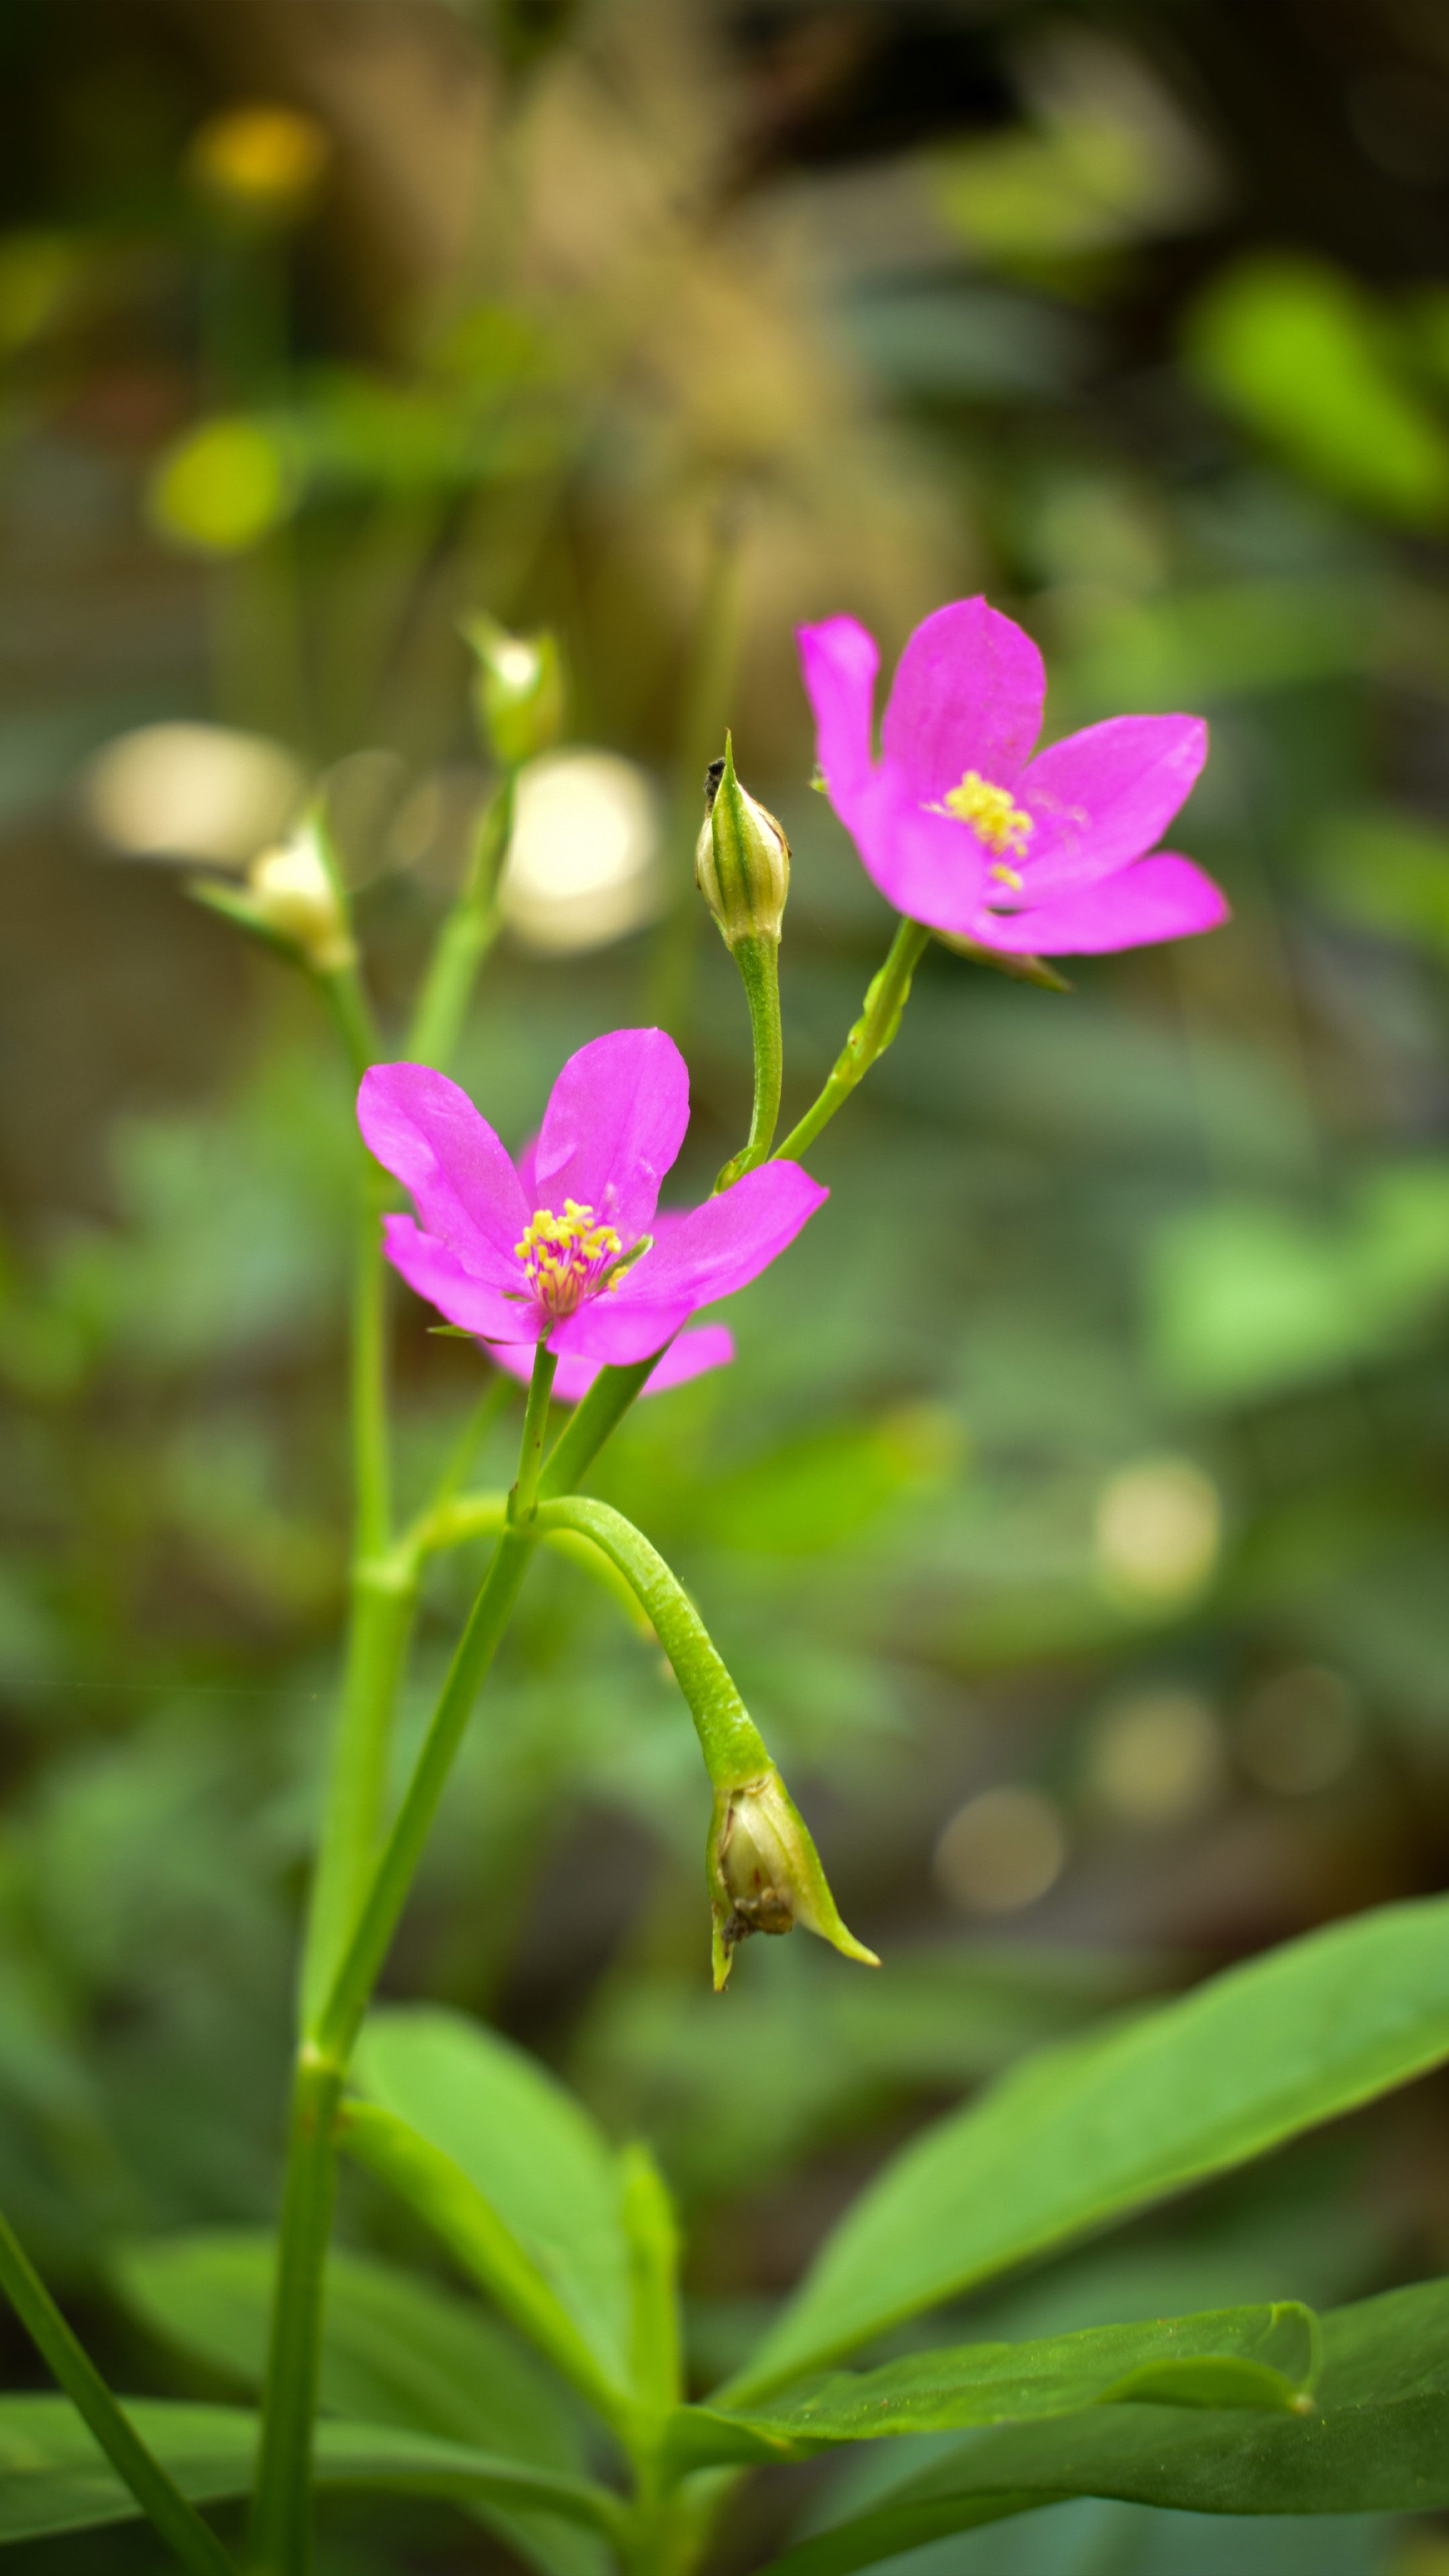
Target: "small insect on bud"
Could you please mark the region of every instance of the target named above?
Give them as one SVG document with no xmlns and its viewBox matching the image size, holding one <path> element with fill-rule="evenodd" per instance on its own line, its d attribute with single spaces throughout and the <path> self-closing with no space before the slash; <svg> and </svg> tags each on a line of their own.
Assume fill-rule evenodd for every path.
<svg viewBox="0 0 1449 2576">
<path fill-rule="evenodd" d="M 726 1984 L 735 1948 L 752 1933 L 785 1934 L 797 1924 L 835 1946 L 845 1956 L 876 1966 L 879 1958 L 850 1934 L 839 1914 L 812 1839 L 774 1766 L 758 1777 L 717 1790 L 709 1844 L 709 1874 L 713 1921 L 714 1980 L 717 1991 Z"/>
<path fill-rule="evenodd" d="M 463 621 L 461 631 L 477 657 L 474 691 L 475 710 L 484 740 L 497 760 L 513 768 L 551 748 L 562 730 L 564 711 L 563 673 L 556 640 L 547 630 L 529 638 L 513 636 L 484 613 Z"/>
<path fill-rule="evenodd" d="M 732 746 L 727 735 L 725 757 L 710 764 L 705 781 L 706 811 L 696 848 L 695 880 L 730 948 L 745 940 L 767 937 L 778 943 L 789 885 L 790 846 L 777 819 L 739 785 L 733 766 Z"/>
<path fill-rule="evenodd" d="M 292 944 L 318 973 L 331 973 L 354 964 L 357 958 L 343 899 L 313 832 L 305 828 L 286 844 L 265 852 L 252 863 L 247 876 L 251 910 L 259 927 Z"/>
</svg>

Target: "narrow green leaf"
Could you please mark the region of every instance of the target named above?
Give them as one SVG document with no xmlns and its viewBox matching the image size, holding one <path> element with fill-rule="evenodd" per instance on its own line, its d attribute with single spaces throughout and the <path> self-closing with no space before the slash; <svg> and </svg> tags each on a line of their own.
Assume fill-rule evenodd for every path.
<svg viewBox="0 0 1449 2576">
<path fill-rule="evenodd" d="M 683 2380 L 678 2282 L 678 2224 L 669 2191 L 645 2145 L 637 2143 L 623 2151 L 623 2218 L 630 2251 L 632 2299 L 632 2377 L 642 2403 L 661 2412 L 671 2409 L 681 2396 Z"/>
<path fill-rule="evenodd" d="M 506 2315 L 609 2421 L 616 2423 L 629 2412 L 630 2399 L 604 2371 L 541 2271 L 458 2164 L 392 2112 L 373 2104 L 354 2102 L 347 2105 L 339 2135 L 343 2147 L 412 2208 L 448 2248 L 463 2270 L 496 2301 Z"/>
<path fill-rule="evenodd" d="M 900 2321 L 1072 2236 L 1249 2158 L 1426 2070 L 1449 2054 L 1449 1899 L 1387 1907 L 1286 1945 L 1115 2031 L 1036 2055 L 976 2103 L 932 2126 L 888 2166 L 847 2215 L 750 2366 L 719 2395 L 737 2408 L 818 2368 Z"/>
<path fill-rule="evenodd" d="M 324 2410 L 357 2420 L 439 2434 L 524 2465 L 574 2473 L 586 2465 L 576 2409 L 513 2336 L 486 2313 L 441 2287 L 371 2258 L 334 2252 L 328 2261 L 320 2389 Z M 113 2259 L 112 2278 L 132 2311 L 162 2337 L 253 2389 L 260 2388 L 267 2356 L 276 2242 L 269 2233 L 217 2231 L 127 2246 Z M 603 2576 L 597 2543 L 590 2534 L 543 2516 L 483 2506 L 479 2517 L 549 2576 Z"/>
<path fill-rule="evenodd" d="M 553 2514 L 616 2538 L 619 2510 L 616 2499 L 587 2480 L 517 2466 L 468 2447 L 419 2433 L 322 2419 L 317 2424 L 315 2479 L 321 2487 L 391 2488 L 450 2498 L 469 2508 L 484 2503 Z M 136 2499 L 112 2469 L 67 2398 L 9 2394 L 0 2398 L 0 2544 L 138 2518 Z M 246 2410 L 127 2399 L 127 2412 L 183 2493 L 199 2506 L 245 2495 L 250 2489 L 259 2434 L 258 2417 Z"/>
<path fill-rule="evenodd" d="M 942 2431 L 1012 2419 L 1065 2415 L 1089 2406 L 1130 2401 L 1196 2407 L 1300 2410 L 1319 2359 L 1319 2329 L 1312 2312 L 1293 2302 L 1098 2328 L 1030 2343 L 977 2345 L 912 2355 L 867 2373 L 837 2373 L 804 2391 L 787 2408 L 740 2417 L 701 2407 L 679 2407 L 668 2428 L 665 2457 L 675 2474 L 718 2463 L 803 2457 L 840 2444 L 895 2435 Z"/>
<path fill-rule="evenodd" d="M 366 2099 L 390 2112 L 449 2160 L 483 2198 L 550 2288 L 607 2377 L 618 2387 L 628 2387 L 631 2323 L 630 2258 L 622 2220 L 620 2172 L 613 2149 L 583 2109 L 537 2062 L 480 2024 L 439 2008 L 382 2010 L 369 2018 L 354 2061 L 354 2080 Z"/>
<path fill-rule="evenodd" d="M 1117 2402 L 1039 2423 L 1015 2423 L 976 2433 L 876 2497 L 870 2507 L 773 2561 L 765 2576 L 837 2576 L 977 2524 L 1074 2495 L 1092 2495 L 1200 2513 L 1293 2515 L 1425 2511 L 1449 2506 L 1449 2282 L 1417 2285 L 1331 2313 L 1323 2319 L 1324 2369 L 1311 2414 Z"/>
</svg>

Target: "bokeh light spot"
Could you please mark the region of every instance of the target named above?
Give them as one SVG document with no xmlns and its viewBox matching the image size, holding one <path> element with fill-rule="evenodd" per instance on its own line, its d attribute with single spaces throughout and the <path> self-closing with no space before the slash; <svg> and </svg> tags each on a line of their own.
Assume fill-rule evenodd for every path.
<svg viewBox="0 0 1449 2576">
<path fill-rule="evenodd" d="M 1182 1688 L 1161 1687 L 1134 1694 L 1102 1712 L 1091 1733 L 1085 1786 L 1099 1804 L 1130 1824 L 1164 1829 L 1189 1822 L 1212 1806 L 1224 1785 L 1225 1763 L 1221 1732 L 1211 1704 L 1199 1694 Z"/>
<path fill-rule="evenodd" d="M 643 769 L 616 754 L 589 749 L 548 753 L 528 765 L 519 777 L 512 845 L 499 896 L 509 927 L 525 945 L 544 952 L 577 953 L 607 944 L 654 918 L 660 909 L 659 824 L 655 792 Z"/>
<path fill-rule="evenodd" d="M 1192 1462 L 1171 1456 L 1141 1460 L 1118 1471 L 1105 1484 L 1098 1499 L 1095 1534 L 1098 1577 L 1108 1596 L 1125 1607 L 1169 1610 L 1189 1600 L 1205 1587 L 1216 1565 L 1221 1539 L 1221 1501 L 1213 1481 Z"/>
<path fill-rule="evenodd" d="M 946 1825 L 935 1848 L 934 1865 L 939 1884 L 952 1905 L 966 1911 L 998 1914 L 1021 1910 L 1041 1898 L 1057 1880 L 1066 1858 L 1066 1836 L 1055 1808 L 1045 1796 L 1030 1787 L 1007 1785 L 984 1792 L 969 1800 Z"/>
</svg>

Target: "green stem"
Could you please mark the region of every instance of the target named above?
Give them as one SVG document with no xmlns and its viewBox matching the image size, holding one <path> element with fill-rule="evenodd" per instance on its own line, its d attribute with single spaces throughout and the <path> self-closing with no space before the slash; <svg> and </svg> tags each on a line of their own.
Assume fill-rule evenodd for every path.
<svg viewBox="0 0 1449 2576">
<path fill-rule="evenodd" d="M 345 2064 L 400 1917 L 444 1787 L 476 1697 L 513 1607 L 535 1543 L 532 1530 L 508 1530 L 500 1541 L 456 1652 L 407 1792 L 377 1865 L 352 1939 L 315 2028 L 315 2045 L 320 2056 L 339 2065 Z"/>
<path fill-rule="evenodd" d="M 419 1590 L 417 1563 L 401 1551 L 361 1559 L 354 1568 L 344 1684 L 331 1761 L 329 1793 L 309 1915 L 302 1976 L 302 2019 L 304 2030 L 313 2027 L 335 1976 L 364 1895 L 375 1856 L 385 1795 L 393 1711 L 411 1637 Z"/>
<path fill-rule="evenodd" d="M 198 2576 L 235 2576 L 234 2561 L 136 2431 L 55 2304 L 6 2221 L 0 2217 L 0 2286 L 50 2369 L 148 2519 L 184 2565 Z"/>
<path fill-rule="evenodd" d="M 343 2071 L 304 2043 L 298 2059 L 263 2415 L 262 2441 L 248 2546 L 248 2565 L 256 2576 L 301 2576 L 311 2563 L 311 2453 L 319 2374 L 324 2273 L 336 2180 L 336 2113 Z"/>
<path fill-rule="evenodd" d="M 927 926 L 903 917 L 899 922 L 888 956 L 867 990 L 862 1012 L 815 1103 L 778 1148 L 775 1159 L 797 1159 L 806 1151 L 873 1064 L 895 1039 L 916 966 L 932 935 Z"/>
<path fill-rule="evenodd" d="M 746 1147 L 724 1167 L 715 1186 L 717 1194 L 768 1157 L 779 1115 L 783 1067 L 778 971 L 778 940 L 766 933 L 740 939 L 731 949 L 745 987 L 750 1015 L 754 1065 L 754 1093 L 752 1119 Z"/>
<path fill-rule="evenodd" d="M 479 826 L 467 880 L 441 926 L 407 1043 L 407 1059 L 445 1070 L 454 1057 L 463 1030 L 477 974 L 500 928 L 495 889 L 513 831 L 516 771 L 510 770 L 487 805 Z"/>
<path fill-rule="evenodd" d="M 327 1797 L 308 1919 L 302 1973 L 303 2027 L 309 2027 L 351 1929 L 376 1850 L 384 1795 L 394 1702 L 411 1634 L 417 1594 L 417 1572 L 391 1555 L 391 1509 L 386 1377 L 386 1280 L 380 1222 L 386 1177 L 365 1149 L 361 1151 L 355 1246 L 350 1380 L 354 1497 L 352 1588 L 343 1688 L 329 1768 Z"/>
<path fill-rule="evenodd" d="M 356 964 L 316 973 L 314 980 L 331 1014 L 354 1077 L 358 1082 L 381 1053 L 375 1019 Z"/>
<path fill-rule="evenodd" d="M 509 1513 L 511 1523 L 521 1526 L 533 1518 L 547 1428 L 552 1387 L 558 1361 L 544 1340 L 537 1345 L 528 1398 L 520 1454 L 519 1473 L 510 1498 Z"/>
<path fill-rule="evenodd" d="M 569 1493 L 579 1482 L 640 1392 L 663 1351 L 628 1366 L 605 1366 L 578 1404 L 543 1466 L 537 1489 L 540 1501 Z"/>
</svg>

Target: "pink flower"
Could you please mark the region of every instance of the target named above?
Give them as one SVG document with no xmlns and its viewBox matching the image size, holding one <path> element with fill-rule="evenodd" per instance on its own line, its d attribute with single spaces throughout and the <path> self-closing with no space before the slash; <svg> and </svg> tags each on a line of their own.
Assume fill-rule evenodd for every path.
<svg viewBox="0 0 1449 2576">
<path fill-rule="evenodd" d="M 688 1121 L 688 1074 L 679 1051 L 663 1032 L 646 1028 L 596 1038 L 567 1061 L 555 1085 L 537 1141 L 516 1165 L 461 1088 L 430 1068 L 406 1063 L 375 1067 L 363 1078 L 358 1115 L 369 1150 L 410 1190 L 422 1222 L 394 1214 L 384 1219 L 388 1257 L 411 1286 L 458 1326 L 491 1343 L 527 1346 L 547 1336 L 554 1351 L 571 1362 L 629 1364 L 663 1349 L 694 1310 L 745 1285 L 784 1250 L 828 1194 L 792 1161 L 767 1163 L 687 1215 L 656 1220 L 659 1183 L 678 1155 Z"/>
<path fill-rule="evenodd" d="M 816 719 L 818 752 L 831 804 L 854 838 L 868 872 L 899 911 L 931 927 L 1000 951 L 1039 955 L 1113 950 L 1213 928 L 1229 916 L 1222 892 L 1191 860 L 1168 852 L 1146 856 L 1188 794 L 1207 756 L 1203 720 L 1182 715 L 1122 716 L 1094 725 L 1031 757 L 1041 723 L 1046 680 L 1040 653 L 1025 632 L 979 597 L 946 605 L 919 625 L 902 654 L 883 721 L 881 760 L 873 758 L 872 725 L 878 647 L 856 620 L 842 616 L 799 631 L 804 678 Z"/>
</svg>

